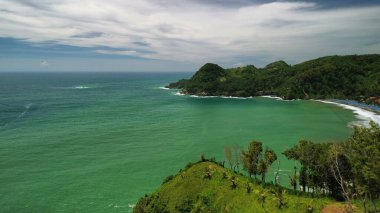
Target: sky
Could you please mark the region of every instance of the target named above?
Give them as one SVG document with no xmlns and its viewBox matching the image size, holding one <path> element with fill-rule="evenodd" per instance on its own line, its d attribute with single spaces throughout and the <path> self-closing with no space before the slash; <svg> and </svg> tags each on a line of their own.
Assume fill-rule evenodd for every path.
<svg viewBox="0 0 380 213">
<path fill-rule="evenodd" d="M 380 0 L 287 0 L 283 1 L 263 0 L 79 0 L 0 0 L 0 72 L 9 72 L 46 71 L 50 72 L 65 71 L 74 72 L 79 71 L 124 72 L 175 72 L 194 71 L 207 62 L 216 63 L 226 68 L 252 64 L 261 68 L 272 61 L 284 60 L 290 64 L 295 64 L 303 61 L 328 55 L 367 54 L 380 53 Z"/>
</svg>

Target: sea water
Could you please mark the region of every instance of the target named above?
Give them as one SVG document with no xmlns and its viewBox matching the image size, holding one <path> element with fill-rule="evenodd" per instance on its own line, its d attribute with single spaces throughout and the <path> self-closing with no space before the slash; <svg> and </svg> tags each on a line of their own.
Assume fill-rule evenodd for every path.
<svg viewBox="0 0 380 213">
<path fill-rule="evenodd" d="M 224 147 L 236 144 L 245 149 L 252 140 L 262 141 L 267 146 L 275 150 L 279 158 L 282 173 L 281 184 L 289 186 L 288 173 L 293 167 L 294 162 L 288 160 L 280 153 L 296 144 L 301 138 L 318 142 L 337 141 L 346 139 L 352 131 L 348 124 L 356 119 L 352 111 L 333 105 L 310 101 L 284 101 L 262 97 L 245 99 L 223 98 L 203 98 L 179 95 L 177 90 L 164 90 L 163 86 L 178 79 L 191 77 L 191 73 L 0 73 L 0 212 L 128 212 L 141 196 L 152 192 L 159 187 L 164 177 L 176 173 L 190 161 L 197 161 L 202 153 L 207 157 L 215 157 L 219 162 L 224 160 Z M 274 168 L 269 171 L 268 182 L 273 180 Z"/>
</svg>

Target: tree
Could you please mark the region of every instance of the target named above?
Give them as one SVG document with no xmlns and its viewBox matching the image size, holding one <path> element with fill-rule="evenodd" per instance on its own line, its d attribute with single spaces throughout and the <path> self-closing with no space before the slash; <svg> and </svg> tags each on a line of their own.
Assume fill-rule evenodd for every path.
<svg viewBox="0 0 380 213">
<path fill-rule="evenodd" d="M 239 151 L 240 149 L 238 145 L 236 143 L 233 148 L 234 154 L 233 158 L 234 166 L 234 172 L 236 168 L 238 171 L 239 169 L 241 158 L 240 151 Z"/>
<path fill-rule="evenodd" d="M 253 175 L 255 176 L 255 180 L 258 173 L 258 166 L 259 158 L 261 154 L 262 150 L 262 143 L 257 141 L 252 141 L 249 145 L 248 150 L 243 150 L 242 153 L 242 159 L 244 168 L 248 173 L 250 177 Z"/>
<path fill-rule="evenodd" d="M 261 176 L 261 179 L 263 185 L 265 182 L 265 174 L 266 174 L 268 169 L 267 164 L 266 164 L 264 159 L 260 159 L 258 165 L 258 174 L 262 175 Z"/>
<path fill-rule="evenodd" d="M 331 144 L 327 143 L 314 143 L 310 141 L 301 140 L 297 145 L 287 150 L 283 153 L 288 159 L 292 159 L 297 160 L 301 163 L 302 167 L 301 168 L 303 173 L 300 174 L 300 182 L 304 189 L 307 187 L 315 192 L 321 189 L 326 189 L 326 186 L 330 186 L 329 181 L 328 175 L 325 171 L 329 170 L 328 153 L 328 149 Z"/>
<path fill-rule="evenodd" d="M 231 170 L 232 170 L 233 163 L 232 160 L 232 155 L 230 147 L 226 146 L 224 150 L 226 159 L 229 163 Z"/>
<path fill-rule="evenodd" d="M 265 183 L 266 177 L 266 173 L 267 175 L 268 170 L 275 160 L 277 160 L 277 156 L 273 150 L 266 148 L 264 152 L 264 155 L 262 159 L 260 159 L 258 167 L 258 172 L 261 176 L 262 178 L 262 182 Z"/>
<path fill-rule="evenodd" d="M 376 213 L 377 209 L 374 200 L 380 196 L 380 131 L 380 127 L 375 123 L 371 120 L 369 128 L 359 127 L 358 126 L 354 127 L 354 133 L 349 139 L 346 145 L 346 149 L 349 162 L 352 168 L 353 175 L 356 187 L 364 192 L 364 196 L 369 198 Z"/>
<path fill-rule="evenodd" d="M 299 178 L 299 183 L 301 187 L 302 185 L 302 191 L 306 192 L 307 179 L 307 175 L 306 168 L 305 166 L 301 166 L 301 168 Z"/>
<path fill-rule="evenodd" d="M 290 180 L 290 184 L 293 188 L 294 192 L 296 192 L 297 188 L 297 168 L 298 167 L 294 166 L 294 171 L 292 176 L 289 176 Z"/>
<path fill-rule="evenodd" d="M 329 156 L 331 164 L 330 165 L 330 169 L 336 181 L 339 185 L 342 191 L 344 198 L 348 201 L 350 212 L 353 212 L 352 202 L 351 201 L 352 191 L 350 185 L 352 184 L 346 178 L 345 172 L 346 173 L 348 172 L 344 170 L 348 167 L 344 165 L 344 161 L 342 160 L 344 151 L 342 146 L 341 145 L 336 143 L 336 144 L 331 145 L 329 152 Z"/>
</svg>

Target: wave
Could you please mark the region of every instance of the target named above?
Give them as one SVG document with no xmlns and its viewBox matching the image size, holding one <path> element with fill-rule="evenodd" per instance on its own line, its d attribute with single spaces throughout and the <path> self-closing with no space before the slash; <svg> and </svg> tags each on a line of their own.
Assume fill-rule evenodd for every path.
<svg viewBox="0 0 380 213">
<path fill-rule="evenodd" d="M 158 89 L 169 90 L 171 89 L 163 86 L 162 86 L 160 87 L 158 87 L 160 88 Z"/>
<path fill-rule="evenodd" d="M 260 96 L 260 97 L 273 99 L 278 100 L 285 100 L 283 98 L 275 96 L 265 95 L 264 96 Z"/>
<path fill-rule="evenodd" d="M 203 96 L 193 95 L 189 95 L 189 97 L 196 98 L 216 98 L 221 96 Z"/>
<path fill-rule="evenodd" d="M 204 96 L 194 95 L 190 95 L 184 94 L 179 91 L 174 93 L 173 94 L 173 95 L 182 96 L 186 96 L 194 98 L 216 98 L 233 99 L 243 99 L 241 100 L 250 99 L 254 97 L 245 97 L 229 96 Z"/>
<path fill-rule="evenodd" d="M 355 121 L 350 123 L 350 126 L 357 125 L 362 125 L 368 127 L 371 120 L 380 125 L 380 115 L 375 113 L 371 111 L 366 110 L 362 108 L 345 104 L 335 102 L 331 101 L 319 100 L 314 100 L 316 101 L 329 104 L 333 104 L 346 109 L 353 111 L 357 119 L 358 117 L 359 121 Z"/>
<path fill-rule="evenodd" d="M 287 101 L 285 102 L 292 101 L 299 101 L 303 99 L 291 99 L 287 100 L 289 99 L 284 99 L 280 97 L 267 95 L 263 95 L 265 96 L 260 96 L 258 97 L 267 98 L 274 99 L 280 101 Z"/>
<path fill-rule="evenodd" d="M 254 98 L 252 96 L 248 97 L 242 97 L 228 96 L 220 96 L 221 98 L 228 99 L 242 99 L 242 100 Z"/>
<path fill-rule="evenodd" d="M 80 85 L 78 86 L 72 87 L 75 89 L 88 89 L 91 87 Z"/>
<path fill-rule="evenodd" d="M 180 96 L 184 96 L 186 95 L 180 92 L 176 92 L 172 94 L 175 95 Z"/>
<path fill-rule="evenodd" d="M 24 111 L 20 114 L 19 115 L 16 120 L 22 118 L 29 110 L 32 105 L 30 102 L 28 105 L 27 103 L 24 107 Z"/>
<path fill-rule="evenodd" d="M 23 117 L 24 117 L 27 112 L 28 112 L 32 105 L 32 103 L 30 103 L 25 105 L 24 106 L 24 110 L 14 119 L 6 123 L 1 126 L 0 125 L 0 129 L 5 128 L 10 124 L 19 120 Z"/>
<path fill-rule="evenodd" d="M 60 87 L 54 87 L 52 88 L 57 89 L 70 90 L 75 89 L 90 89 L 95 87 L 93 87 L 83 85 L 78 85 L 76 86 Z"/>
</svg>

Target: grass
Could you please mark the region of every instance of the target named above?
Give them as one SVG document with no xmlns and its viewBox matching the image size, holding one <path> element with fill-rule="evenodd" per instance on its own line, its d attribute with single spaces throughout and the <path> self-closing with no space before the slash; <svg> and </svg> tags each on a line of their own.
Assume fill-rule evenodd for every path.
<svg viewBox="0 0 380 213">
<path fill-rule="evenodd" d="M 320 197 L 314 198 L 310 195 L 296 195 L 288 192 L 288 190 L 270 185 L 265 187 L 260 184 L 256 183 L 244 175 L 238 174 L 215 163 L 206 161 L 197 163 L 180 172 L 176 175 L 169 178 L 164 182 L 160 189 L 152 194 L 141 199 L 136 206 L 133 212 L 293 212 L 321 212 L 323 208 L 329 205 L 344 205 L 327 197 Z M 282 193 L 282 200 L 283 206 L 279 208 L 279 197 L 278 195 L 279 189 Z M 236 184 L 236 188 L 233 187 L 233 178 Z"/>
</svg>

